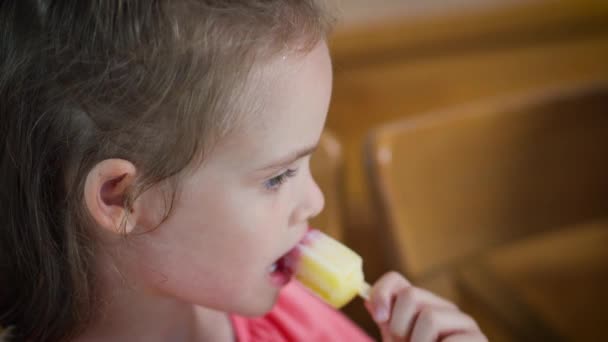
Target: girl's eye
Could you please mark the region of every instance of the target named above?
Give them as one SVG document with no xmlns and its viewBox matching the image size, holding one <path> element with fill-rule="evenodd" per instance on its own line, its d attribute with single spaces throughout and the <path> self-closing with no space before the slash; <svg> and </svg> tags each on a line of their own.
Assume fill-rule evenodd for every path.
<svg viewBox="0 0 608 342">
<path fill-rule="evenodd" d="M 264 183 L 265 188 L 269 190 L 278 190 L 282 184 L 283 184 L 290 178 L 296 175 L 296 170 L 290 169 L 289 169 L 283 173 L 268 180 Z"/>
</svg>

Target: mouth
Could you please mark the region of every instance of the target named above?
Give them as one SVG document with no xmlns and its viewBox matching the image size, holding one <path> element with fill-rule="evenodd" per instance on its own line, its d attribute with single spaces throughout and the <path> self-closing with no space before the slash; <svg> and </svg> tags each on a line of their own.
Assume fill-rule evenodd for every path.
<svg viewBox="0 0 608 342">
<path fill-rule="evenodd" d="M 296 272 L 300 257 L 300 251 L 298 247 L 300 243 L 298 243 L 291 249 L 285 254 L 275 261 L 268 269 L 268 274 L 272 284 L 278 287 L 284 286 L 290 282 Z"/>
</svg>

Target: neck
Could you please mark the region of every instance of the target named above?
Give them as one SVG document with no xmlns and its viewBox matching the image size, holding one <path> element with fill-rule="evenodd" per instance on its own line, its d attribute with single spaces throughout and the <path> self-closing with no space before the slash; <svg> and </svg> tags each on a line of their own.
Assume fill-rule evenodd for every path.
<svg viewBox="0 0 608 342">
<path fill-rule="evenodd" d="M 77 340 L 82 341 L 126 341 L 143 340 L 152 342 L 171 341 L 234 341 L 231 323 L 226 313 L 199 306 L 197 306 L 131 286 L 121 277 L 105 275 L 102 282 L 105 286 L 100 286 L 100 295 L 103 300 L 101 307 L 97 310 L 96 317 Z"/>
</svg>

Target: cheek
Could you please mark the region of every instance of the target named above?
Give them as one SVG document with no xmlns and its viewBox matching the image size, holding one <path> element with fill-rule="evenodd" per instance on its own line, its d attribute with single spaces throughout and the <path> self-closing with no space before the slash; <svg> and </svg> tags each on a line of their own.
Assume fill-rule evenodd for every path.
<svg viewBox="0 0 608 342">
<path fill-rule="evenodd" d="M 272 197 L 268 206 L 265 210 L 269 219 L 275 221 L 279 226 L 284 227 L 288 225 L 289 219 L 294 208 L 294 196 L 296 193 L 295 183 L 293 184 L 285 184 L 281 190 L 275 194 L 271 195 Z"/>
<path fill-rule="evenodd" d="M 199 184 L 185 191 L 176 202 L 174 213 L 170 220 L 179 221 L 190 226 L 199 227 L 201 233 L 205 233 L 215 227 L 232 226 L 237 226 L 246 221 L 249 214 L 248 208 L 252 206 L 246 192 L 239 188 L 230 184 L 218 186 L 222 182 L 211 182 L 209 183 Z"/>
</svg>

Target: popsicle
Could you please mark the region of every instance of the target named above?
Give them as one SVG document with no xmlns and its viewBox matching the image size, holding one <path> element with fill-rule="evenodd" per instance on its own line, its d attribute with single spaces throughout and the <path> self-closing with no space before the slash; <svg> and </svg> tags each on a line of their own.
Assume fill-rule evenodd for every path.
<svg viewBox="0 0 608 342">
<path fill-rule="evenodd" d="M 318 230 L 310 230 L 298 247 L 300 254 L 299 264 L 296 271 L 296 278 L 314 293 L 335 308 L 340 308 L 349 302 L 357 295 L 368 299 L 370 287 L 365 281 L 362 266 L 362 258 L 356 253 L 336 240 Z"/>
</svg>

